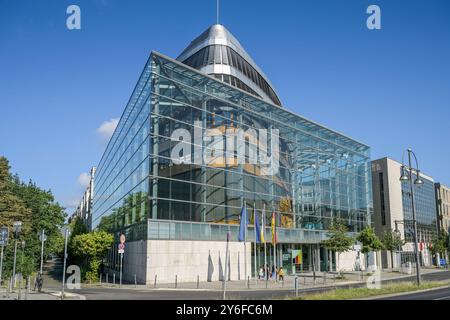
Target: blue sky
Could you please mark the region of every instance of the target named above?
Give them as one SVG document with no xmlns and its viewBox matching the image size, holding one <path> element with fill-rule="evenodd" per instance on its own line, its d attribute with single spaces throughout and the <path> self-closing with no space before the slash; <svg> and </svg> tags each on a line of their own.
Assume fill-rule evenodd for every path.
<svg viewBox="0 0 450 320">
<path fill-rule="evenodd" d="M 404 149 L 411 146 L 418 155 L 423 172 L 446 184 L 450 184 L 450 172 L 448 164 L 450 157 L 450 0 L 327 0 L 268 1 L 248 0 L 221 0 L 221 22 L 236 36 L 273 83 L 286 108 L 372 146 L 372 159 L 387 156 L 399 160 Z M 71 213 L 83 190 L 83 174 L 99 161 L 106 143 L 102 134 L 108 133 L 108 123 L 99 130 L 102 124 L 120 116 L 151 50 L 176 57 L 187 44 L 216 20 L 215 0 L 178 1 L 118 0 L 56 0 L 50 1 L 0 0 L 0 153 L 10 159 L 13 172 L 17 172 L 25 181 L 31 178 L 41 186 L 52 190 L 58 199 Z M 382 17 L 382 30 L 371 31 L 366 28 L 366 8 L 371 4 L 380 5 Z M 66 9 L 72 3 L 81 7 L 82 30 L 69 31 L 66 27 Z"/>
</svg>

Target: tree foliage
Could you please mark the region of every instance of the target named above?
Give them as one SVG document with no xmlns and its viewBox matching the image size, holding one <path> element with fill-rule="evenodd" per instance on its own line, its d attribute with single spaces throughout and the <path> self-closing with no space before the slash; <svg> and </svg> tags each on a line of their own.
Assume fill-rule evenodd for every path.
<svg viewBox="0 0 450 320">
<path fill-rule="evenodd" d="M 434 256 L 436 253 L 443 254 L 447 251 L 449 251 L 449 238 L 448 233 L 442 230 L 441 232 L 434 236 L 431 242 L 430 250 Z"/>
<path fill-rule="evenodd" d="M 85 279 L 89 281 L 96 281 L 98 278 L 99 270 L 102 258 L 104 257 L 110 247 L 112 246 L 114 239 L 113 235 L 104 231 L 94 231 L 94 232 L 76 235 L 73 239 L 72 244 L 72 253 L 81 260 L 87 261 L 88 269 L 85 275 Z"/>
<path fill-rule="evenodd" d="M 336 222 L 332 224 L 328 233 L 329 238 L 327 240 L 323 241 L 323 245 L 328 249 L 340 253 L 345 252 L 351 250 L 354 241 L 353 237 L 347 235 L 348 229 L 345 225 Z"/>
<path fill-rule="evenodd" d="M 380 239 L 379 239 L 375 233 L 374 228 L 370 227 L 371 226 L 367 226 L 357 235 L 356 240 L 360 242 L 361 242 L 362 246 L 361 252 L 363 253 L 376 252 L 381 250 L 384 248 L 383 244 Z"/>
<path fill-rule="evenodd" d="M 4 269 L 4 275 L 7 276 L 12 273 L 14 246 L 14 242 L 18 241 L 17 262 L 16 270 L 23 273 L 24 275 L 36 269 L 40 262 L 40 256 L 41 244 L 39 240 L 39 234 L 43 228 L 47 236 L 47 240 L 44 246 L 44 257 L 56 253 L 61 249 L 60 242 L 60 229 L 64 223 L 66 215 L 63 208 L 55 201 L 51 191 L 39 188 L 36 184 L 31 181 L 27 183 L 22 182 L 18 175 L 11 176 L 9 162 L 5 157 L 0 157 L 0 227 L 5 226 L 9 228 L 9 245 L 5 248 Z M 15 221 L 22 221 L 21 233 L 18 239 L 13 239 L 13 225 Z M 24 255 L 22 265 L 22 250 Z"/>
<path fill-rule="evenodd" d="M 382 242 L 385 250 L 392 251 L 398 250 L 401 247 L 405 244 L 405 242 L 401 237 L 400 233 L 393 231 L 384 231 L 382 238 Z"/>
</svg>

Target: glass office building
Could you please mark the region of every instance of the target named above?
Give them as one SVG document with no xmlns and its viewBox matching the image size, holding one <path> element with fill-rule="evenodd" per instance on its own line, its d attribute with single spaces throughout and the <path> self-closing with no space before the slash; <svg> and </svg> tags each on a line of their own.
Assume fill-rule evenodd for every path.
<svg viewBox="0 0 450 320">
<path fill-rule="evenodd" d="M 336 219 L 348 226 L 350 232 L 358 232 L 371 222 L 372 204 L 370 160 L 370 147 L 293 113 L 283 107 L 271 83 L 236 40 L 224 27 L 216 25 L 210 28 L 190 44 L 176 60 L 155 52 L 151 54 L 96 171 L 96 187 L 93 205 L 93 227 L 109 230 L 117 235 L 126 233 L 128 241 L 152 240 L 225 241 L 227 229 L 232 232 L 232 241 L 236 241 L 241 208 L 245 205 L 250 215 L 248 241 L 254 241 L 253 216 L 255 207 L 260 220 L 264 208 L 267 225 L 266 238 L 270 243 L 270 224 L 272 212 L 275 212 L 280 252 L 303 248 L 305 267 L 310 258 L 312 245 L 316 245 L 325 266 L 328 257 L 319 244 L 326 238 L 329 225 Z M 274 170 L 267 172 L 267 163 L 256 158 L 265 155 L 278 161 Z M 206 162 L 204 154 L 221 161 Z M 110 260 L 116 261 L 116 253 L 112 250 Z M 180 131 L 185 134 L 182 140 L 179 135 Z M 293 263 L 288 259 L 283 262 L 278 263 Z M 250 137 L 249 131 L 257 134 Z"/>
<path fill-rule="evenodd" d="M 419 187 L 415 186 L 414 190 L 416 214 L 418 233 L 418 242 L 430 243 L 437 232 L 438 226 L 437 226 L 436 203 L 434 185 L 434 181 L 421 174 L 421 178 L 424 183 Z M 413 234 L 414 236 L 411 194 L 409 181 L 402 184 L 402 198 L 404 218 L 405 222 L 404 237 L 407 242 L 413 242 Z M 413 173 L 413 179 L 416 180 L 416 175 Z"/>
</svg>

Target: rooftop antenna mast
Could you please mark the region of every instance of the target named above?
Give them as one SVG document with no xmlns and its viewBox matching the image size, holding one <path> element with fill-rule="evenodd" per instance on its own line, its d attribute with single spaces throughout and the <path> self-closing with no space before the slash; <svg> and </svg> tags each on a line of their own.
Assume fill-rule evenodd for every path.
<svg viewBox="0 0 450 320">
<path fill-rule="evenodd" d="M 216 23 L 219 24 L 219 14 L 220 0 L 216 0 L 216 12 L 217 10 L 216 15 Z"/>
</svg>

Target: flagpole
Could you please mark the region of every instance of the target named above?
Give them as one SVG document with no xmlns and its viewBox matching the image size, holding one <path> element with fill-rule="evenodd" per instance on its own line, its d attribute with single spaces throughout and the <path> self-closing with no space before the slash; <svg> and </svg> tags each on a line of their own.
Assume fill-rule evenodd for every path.
<svg viewBox="0 0 450 320">
<path fill-rule="evenodd" d="M 247 219 L 248 219 L 247 215 L 248 215 L 246 207 L 246 203 L 244 200 L 244 207 L 246 215 L 245 218 L 244 226 L 244 272 L 245 276 L 244 280 L 246 281 L 247 279 L 247 259 L 246 250 L 247 232 Z M 244 217 L 241 217 L 241 219 L 244 218 Z"/>
<path fill-rule="evenodd" d="M 263 231 L 262 231 L 264 235 L 264 273 L 266 284 L 266 288 L 267 286 L 268 275 L 267 264 L 267 254 L 266 241 L 265 224 L 266 220 L 265 205 L 264 203 L 263 210 L 263 215 L 262 219 L 264 219 L 263 222 Z"/>
<path fill-rule="evenodd" d="M 256 213 L 257 215 L 256 208 L 256 204 L 254 201 L 254 233 L 255 237 L 254 246 L 254 274 L 256 284 L 257 282 L 257 266 L 256 253 L 257 245 L 256 247 L 257 234 L 256 229 L 257 231 L 256 224 Z"/>
<path fill-rule="evenodd" d="M 274 217 L 273 222 L 274 220 L 274 232 L 273 237 L 274 255 L 274 267 L 275 277 L 275 281 L 277 281 L 277 258 L 276 241 L 276 216 L 275 211 L 273 211 Z"/>
<path fill-rule="evenodd" d="M 226 298 L 226 290 L 227 274 L 228 273 L 230 272 L 227 267 L 228 266 L 229 252 L 229 243 L 231 235 L 230 226 L 228 226 L 227 237 L 226 247 L 225 266 L 225 272 L 223 286 L 223 300 L 227 299 Z"/>
</svg>

